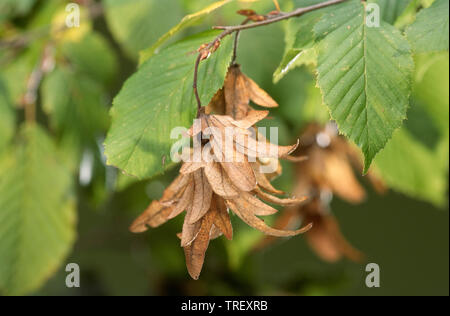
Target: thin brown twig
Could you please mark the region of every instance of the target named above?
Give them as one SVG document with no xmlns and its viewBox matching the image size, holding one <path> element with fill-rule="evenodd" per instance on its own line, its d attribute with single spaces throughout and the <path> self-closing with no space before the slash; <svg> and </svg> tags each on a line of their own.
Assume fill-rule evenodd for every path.
<svg viewBox="0 0 450 316">
<path fill-rule="evenodd" d="M 233 55 L 232 59 L 231 64 L 232 65 L 236 64 L 237 54 L 239 39 L 240 35 L 240 31 L 237 31 L 235 35 L 233 50 Z M 251 20 L 250 18 L 246 18 L 241 24 L 242 25 L 244 25 L 250 22 Z"/>
<path fill-rule="evenodd" d="M 200 113 L 201 105 L 201 100 L 198 91 L 198 86 L 197 88 L 198 80 L 198 70 L 201 60 L 202 56 L 200 53 L 197 57 L 195 65 L 194 75 L 194 79 L 193 84 L 194 94 L 196 98 L 198 107 L 198 114 Z"/>
<path fill-rule="evenodd" d="M 232 33 L 238 31 L 254 28 L 271 24 L 295 17 L 298 17 L 306 13 L 317 10 L 322 8 L 341 3 L 347 0 L 330 0 L 325 2 L 314 5 L 307 7 L 297 9 L 291 12 L 285 13 L 281 12 L 278 14 L 274 15 L 270 18 L 263 21 L 253 23 L 253 24 L 242 25 L 232 26 L 215 26 L 214 29 L 223 30 L 226 32 L 230 32 Z"/>
<path fill-rule="evenodd" d="M 285 20 L 295 17 L 298 17 L 306 13 L 347 1 L 348 0 L 331 0 L 303 8 L 299 8 L 287 13 L 281 12 L 271 15 L 266 16 L 265 20 L 249 24 L 242 24 L 234 26 L 216 26 L 212 29 L 223 30 L 214 40 L 201 49 L 197 58 L 194 70 L 194 80 L 193 84 L 194 92 L 197 102 L 198 109 L 202 108 L 201 100 L 198 91 L 198 74 L 199 66 L 202 60 L 205 59 L 205 51 L 207 56 L 212 52 L 212 48 L 217 47 L 218 43 L 225 37 L 234 33 L 249 29 L 268 25 Z"/>
</svg>

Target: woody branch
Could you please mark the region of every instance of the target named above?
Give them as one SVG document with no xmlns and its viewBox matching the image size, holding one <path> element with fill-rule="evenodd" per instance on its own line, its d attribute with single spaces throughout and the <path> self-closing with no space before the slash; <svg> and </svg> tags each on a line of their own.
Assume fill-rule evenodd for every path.
<svg viewBox="0 0 450 316">
<path fill-rule="evenodd" d="M 337 4 L 347 1 L 348 0 L 331 0 L 303 8 L 298 8 L 290 12 L 278 12 L 264 16 L 264 20 L 252 23 L 247 25 L 248 19 L 242 24 L 234 26 L 214 26 L 213 29 L 224 30 L 213 41 L 205 45 L 199 49 L 199 53 L 195 63 L 193 87 L 198 108 L 199 110 L 202 106 L 201 100 L 198 91 L 198 72 L 201 61 L 207 59 L 212 52 L 213 54 L 220 44 L 220 41 L 227 36 L 232 34 L 242 32 L 240 31 L 268 25 L 275 23 L 295 17 L 299 17 L 306 13 Z M 233 60 L 236 59 L 234 55 Z"/>
</svg>

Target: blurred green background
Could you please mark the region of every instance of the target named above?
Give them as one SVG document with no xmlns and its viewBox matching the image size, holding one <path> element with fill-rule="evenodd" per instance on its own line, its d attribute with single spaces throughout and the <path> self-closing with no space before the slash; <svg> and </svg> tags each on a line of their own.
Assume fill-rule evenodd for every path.
<svg viewBox="0 0 450 316">
<path fill-rule="evenodd" d="M 180 229 L 182 222 L 172 222 L 142 235 L 132 235 L 127 230 L 127 226 L 146 205 L 146 185 L 135 185 L 122 194 L 115 196 L 104 210 L 94 210 L 86 206 L 80 208 L 79 239 L 72 254 L 67 261 L 79 263 L 81 270 L 81 289 L 69 289 L 65 287 L 66 272 L 62 268 L 38 294 L 49 295 L 449 295 L 449 275 L 448 212 L 436 209 L 425 203 L 420 203 L 394 193 L 381 197 L 371 194 L 367 203 L 360 206 L 353 206 L 337 201 L 333 203 L 333 208 L 341 223 L 343 232 L 355 246 L 365 252 L 369 262 L 379 263 L 381 270 L 381 288 L 370 289 L 365 286 L 365 264 L 356 264 L 346 261 L 336 264 L 324 263 L 311 252 L 302 236 L 279 242 L 266 250 L 246 254 L 236 263 L 231 262 L 226 244 L 231 242 L 221 239 L 211 242 L 202 275 L 198 281 L 191 280 L 186 271 L 183 252 L 175 235 Z M 235 229 L 235 242 L 244 243 L 255 234 L 238 219 L 232 218 Z"/>
<path fill-rule="evenodd" d="M 41 289 L 33 293 L 37 295 L 449 295 L 449 228 L 448 205 L 438 208 L 391 191 L 381 197 L 368 188 L 369 196 L 365 204 L 354 206 L 335 199 L 332 204 L 333 211 L 338 218 L 345 236 L 373 262 L 379 264 L 381 269 L 381 288 L 371 290 L 365 286 L 365 265 L 343 261 L 337 264 L 324 263 L 311 252 L 302 236 L 281 240 L 268 248 L 260 251 L 253 251 L 251 246 L 263 236 L 232 216 L 235 238 L 231 243 L 222 237 L 210 243 L 202 274 L 199 281 L 191 280 L 186 270 L 183 251 L 176 236 L 181 229 L 182 222 L 178 219 L 138 236 L 127 231 L 133 219 L 145 209 L 152 199 L 159 198 L 164 188 L 174 177 L 176 170 L 154 179 L 138 182 L 128 179 L 113 169 L 102 164 L 100 156 L 97 152 L 93 179 L 86 185 L 78 184 L 76 188 L 78 217 L 77 238 L 72 252 L 58 270 Z M 107 86 L 105 97 L 108 104 L 117 93 L 125 80 L 136 70 L 138 51 L 149 46 L 186 14 L 197 11 L 213 1 L 166 0 L 162 1 L 132 0 L 106 0 L 101 2 L 106 11 L 94 20 L 93 29 L 106 38 L 117 59 L 118 71 Z M 308 101 L 313 79 L 310 69 L 299 68 L 291 72 L 277 85 L 272 84 L 272 76 L 284 53 L 284 39 L 283 24 L 274 25 L 244 32 L 240 41 L 238 62 L 242 65 L 243 72 L 253 79 L 279 102 L 281 108 L 271 113 L 276 117 L 271 123 L 280 127 L 281 143 L 287 143 L 296 138 L 305 120 L 297 115 Z M 181 37 L 209 28 L 213 25 L 236 24 L 243 19 L 235 14 L 238 8 L 250 7 L 263 13 L 274 9 L 272 0 L 232 3 L 177 36 Z M 30 9 L 7 20 L 25 30 L 32 19 L 42 13 L 52 1 L 65 3 L 67 1 L 47 0 L 43 1 L 31 1 Z M 70 289 L 65 287 L 65 265 L 72 262 L 79 263 L 81 270 L 81 287 Z M 289 189 L 292 185 L 291 167 L 286 164 L 283 176 L 275 182 L 278 187 Z"/>
</svg>

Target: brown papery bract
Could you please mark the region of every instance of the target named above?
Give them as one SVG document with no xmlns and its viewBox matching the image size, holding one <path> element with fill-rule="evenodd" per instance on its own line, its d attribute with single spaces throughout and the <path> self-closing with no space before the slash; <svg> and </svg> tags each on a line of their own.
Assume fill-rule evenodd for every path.
<svg viewBox="0 0 450 316">
<path fill-rule="evenodd" d="M 303 202 L 306 198 L 282 198 L 271 194 L 284 194 L 270 185 L 270 180 L 281 173 L 278 158 L 288 155 L 297 148 L 298 144 L 290 146 L 278 146 L 270 143 L 263 137 L 259 138 L 248 130 L 268 115 L 268 111 L 258 111 L 251 108 L 249 104 L 250 100 L 262 106 L 271 107 L 278 106 L 274 100 L 251 80 L 241 73 L 238 66 L 231 66 L 224 87 L 218 91 L 207 108 L 201 108 L 199 114 L 200 126 L 192 126 L 188 133 L 192 137 L 209 134 L 209 138 L 201 143 L 201 149 L 208 145 L 214 158 L 210 161 L 184 162 L 181 167 L 180 174 L 166 190 L 159 201 L 153 201 L 150 206 L 130 227 L 132 232 L 144 232 L 148 227 L 156 227 L 186 211 L 180 239 L 185 252 L 187 269 L 193 279 L 198 279 L 202 269 L 209 241 L 222 235 L 231 240 L 233 235 L 233 231 L 230 219 L 230 211 L 235 214 L 250 226 L 268 235 L 280 237 L 294 236 L 306 232 L 313 226 L 309 223 L 303 228 L 295 230 L 276 229 L 268 226 L 258 216 L 274 215 L 278 210 L 262 201 L 283 206 L 288 205 L 297 205 Z M 225 139 L 227 129 L 232 129 L 234 137 L 230 149 L 221 140 Z M 259 167 L 274 164 L 275 167 L 271 174 L 264 174 Z"/>
</svg>

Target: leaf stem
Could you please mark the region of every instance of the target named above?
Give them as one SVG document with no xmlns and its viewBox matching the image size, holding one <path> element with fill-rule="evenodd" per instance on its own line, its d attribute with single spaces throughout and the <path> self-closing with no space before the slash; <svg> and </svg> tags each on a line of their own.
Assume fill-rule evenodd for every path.
<svg viewBox="0 0 450 316">
<path fill-rule="evenodd" d="M 240 31 L 237 31 L 235 35 L 233 50 L 233 55 L 232 59 L 231 64 L 232 65 L 236 64 L 237 55 L 237 51 L 239 42 Z M 241 23 L 241 25 L 244 25 L 250 22 L 251 20 L 248 18 Z"/>
<path fill-rule="evenodd" d="M 201 107 L 202 107 L 201 102 L 201 100 L 198 91 L 198 71 L 202 56 L 200 53 L 197 57 L 195 65 L 194 75 L 194 79 L 193 84 L 194 94 L 196 98 L 198 107 L 197 109 L 198 111 L 198 115 L 199 115 Z"/>
<path fill-rule="evenodd" d="M 299 8 L 291 12 L 286 13 L 280 12 L 279 14 L 273 15 L 269 18 L 263 21 L 252 23 L 254 24 L 231 26 L 216 26 L 212 28 L 216 29 L 231 32 L 239 31 L 254 28 L 271 24 L 295 17 L 298 17 L 306 13 L 320 9 L 326 7 L 344 2 L 345 0 L 331 0 L 325 2 L 303 8 Z"/>
<path fill-rule="evenodd" d="M 201 100 L 198 91 L 198 74 L 199 66 L 202 60 L 205 59 L 205 52 L 209 54 L 213 52 L 212 49 L 216 47 L 223 38 L 236 32 L 235 44 L 234 46 L 232 63 L 235 63 L 237 52 L 237 44 L 239 33 L 243 30 L 245 30 L 268 25 L 285 20 L 295 17 L 298 17 L 306 13 L 330 6 L 347 1 L 348 0 L 331 0 L 302 8 L 296 9 L 290 12 L 280 12 L 276 14 L 267 15 L 265 20 L 248 24 L 249 21 L 245 21 L 239 25 L 233 26 L 216 26 L 212 29 L 223 30 L 214 40 L 201 49 L 195 63 L 193 88 L 195 97 L 196 97 L 198 109 L 202 108 Z"/>
</svg>

